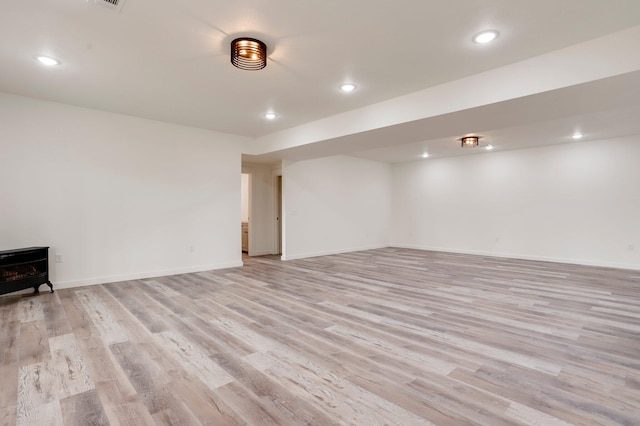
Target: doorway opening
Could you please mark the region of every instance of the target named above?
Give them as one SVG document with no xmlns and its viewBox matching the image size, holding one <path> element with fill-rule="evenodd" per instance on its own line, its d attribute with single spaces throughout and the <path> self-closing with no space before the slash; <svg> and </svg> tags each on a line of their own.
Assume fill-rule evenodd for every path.
<svg viewBox="0 0 640 426">
<path fill-rule="evenodd" d="M 274 187 L 275 197 L 275 217 L 276 221 L 275 238 L 275 254 L 280 255 L 282 254 L 282 245 L 283 241 L 282 234 L 282 210 L 282 175 L 275 175 L 275 183 Z"/>
<path fill-rule="evenodd" d="M 249 250 L 249 224 L 250 216 L 249 218 L 250 206 L 250 174 L 242 173 L 241 176 L 241 245 L 243 254 L 248 254 Z"/>
</svg>

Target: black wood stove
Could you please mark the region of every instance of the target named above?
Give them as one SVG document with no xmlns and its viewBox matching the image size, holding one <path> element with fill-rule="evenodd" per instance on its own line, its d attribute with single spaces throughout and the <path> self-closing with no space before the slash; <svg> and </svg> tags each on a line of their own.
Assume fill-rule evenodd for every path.
<svg viewBox="0 0 640 426">
<path fill-rule="evenodd" d="M 39 286 L 43 284 L 47 284 L 53 293 L 53 286 L 49 279 L 48 247 L 31 247 L 29 248 L 0 251 L 0 294 L 4 294 L 32 287 L 34 288 L 34 293 L 39 293 Z"/>
</svg>

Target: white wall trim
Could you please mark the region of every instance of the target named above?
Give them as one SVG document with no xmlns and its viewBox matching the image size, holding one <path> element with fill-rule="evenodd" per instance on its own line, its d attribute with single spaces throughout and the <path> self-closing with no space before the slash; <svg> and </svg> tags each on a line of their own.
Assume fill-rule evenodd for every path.
<svg viewBox="0 0 640 426">
<path fill-rule="evenodd" d="M 450 248 L 436 247 L 408 244 L 392 243 L 389 247 L 398 248 L 403 248 L 438 252 L 464 254 L 493 257 L 501 258 L 540 261 L 567 264 L 623 269 L 632 270 L 640 270 L 640 265 L 604 261 L 600 262 L 582 259 L 553 257 L 521 254 L 515 253 L 511 253 L 491 252 L 475 250 L 469 250 Z"/>
<path fill-rule="evenodd" d="M 120 275 L 116 275 L 69 281 L 60 281 L 62 282 L 53 281 L 54 290 L 72 288 L 85 286 L 112 283 L 130 280 L 136 280 L 153 278 L 192 273 L 209 271 L 228 268 L 239 267 L 243 266 L 242 260 L 237 262 L 222 263 L 181 268 L 146 272 Z M 45 286 L 41 292 L 47 287 Z"/>
<path fill-rule="evenodd" d="M 327 251 L 307 253 L 300 254 L 292 256 L 281 256 L 281 260 L 286 261 L 306 258 L 323 256 L 339 254 L 353 252 L 385 248 L 391 247 L 387 244 L 383 244 L 381 245 L 377 245 L 365 246 L 353 248 Z"/>
</svg>

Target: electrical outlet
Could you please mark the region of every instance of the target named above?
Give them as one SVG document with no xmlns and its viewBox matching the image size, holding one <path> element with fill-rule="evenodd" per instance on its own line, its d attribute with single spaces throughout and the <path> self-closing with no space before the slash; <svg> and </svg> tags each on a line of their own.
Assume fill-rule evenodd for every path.
<svg viewBox="0 0 640 426">
<path fill-rule="evenodd" d="M 55 263 L 62 263 L 63 259 L 62 261 L 62 255 L 57 254 L 56 256 L 55 254 Z"/>
</svg>

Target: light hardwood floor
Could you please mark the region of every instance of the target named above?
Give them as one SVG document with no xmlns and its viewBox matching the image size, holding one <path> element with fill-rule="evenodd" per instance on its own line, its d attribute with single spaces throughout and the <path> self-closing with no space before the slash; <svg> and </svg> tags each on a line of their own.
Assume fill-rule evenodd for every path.
<svg viewBox="0 0 640 426">
<path fill-rule="evenodd" d="M 250 258 L 242 268 L 61 290 L 35 297 L 9 296 L 0 298 L 0 423 L 7 425 L 172 424 L 379 425 L 467 424 L 588 425 L 640 425 L 640 272 L 401 249 L 381 249 L 287 262 L 266 258 Z"/>
</svg>

